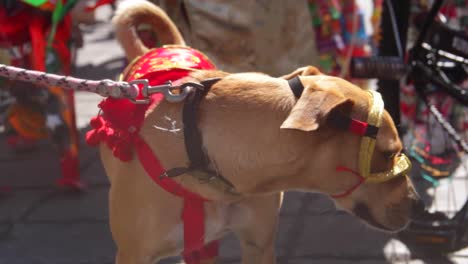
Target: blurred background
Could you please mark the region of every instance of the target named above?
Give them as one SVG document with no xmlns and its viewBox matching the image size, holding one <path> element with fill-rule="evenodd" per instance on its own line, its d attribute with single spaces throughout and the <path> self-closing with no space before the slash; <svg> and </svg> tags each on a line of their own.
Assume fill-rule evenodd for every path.
<svg viewBox="0 0 468 264">
<path fill-rule="evenodd" d="M 211 0 L 154 0 L 176 23 L 189 45 L 204 52 L 220 69 L 231 72 L 254 71 L 280 76 L 304 65 L 316 65 L 322 72 L 349 79 L 366 89 L 376 89 L 383 94 L 387 109 L 397 121 L 406 152 L 412 159 L 414 168 L 411 176 L 427 204 L 427 213 L 399 234 L 390 235 L 370 229 L 348 214 L 335 210 L 332 202 L 325 195 L 288 192 L 282 209 L 277 245 L 278 263 L 468 263 L 468 167 L 466 141 L 468 137 L 467 99 L 468 79 L 468 0 L 437 1 L 421 0 L 305 0 L 283 1 L 279 0 L 237 1 Z M 101 97 L 90 93 L 65 91 L 59 87 L 36 87 L 28 83 L 14 82 L 0 78 L 0 263 L 114 263 L 115 248 L 109 232 L 107 198 L 109 185 L 100 162 L 97 150 L 86 145 L 84 140 L 90 118 L 96 115 Z M 120 1 L 104 0 L 23 0 L 0 0 L 0 63 L 94 80 L 116 79 L 128 63 L 116 41 L 110 21 Z M 239 246 L 234 236 L 223 239 L 221 249 L 222 263 L 238 263 L 240 259 Z M 138 35 L 148 47 L 159 47 L 158 39 L 151 28 L 144 24 L 137 27 Z M 163 263 L 180 263 L 179 257 Z"/>
</svg>

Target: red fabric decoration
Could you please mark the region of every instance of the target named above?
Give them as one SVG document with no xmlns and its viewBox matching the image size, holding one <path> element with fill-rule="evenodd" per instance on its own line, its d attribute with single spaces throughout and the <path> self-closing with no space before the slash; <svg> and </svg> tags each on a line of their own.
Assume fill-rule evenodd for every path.
<svg viewBox="0 0 468 264">
<path fill-rule="evenodd" d="M 0 47 L 7 47 L 16 46 L 24 43 L 29 41 L 29 35 L 24 33 L 28 31 L 29 24 L 31 21 L 30 8 L 23 8 L 14 15 L 7 14 L 7 10 L 0 6 Z M 28 21 L 29 23 L 25 23 L 23 22 Z"/>
<path fill-rule="evenodd" d="M 24 6 L 13 16 L 8 15 L 5 8 L 0 7 L 0 47 L 8 47 L 15 46 L 30 42 L 32 47 L 31 68 L 40 71 L 46 71 L 46 58 L 47 34 L 51 27 L 50 18 L 41 13 L 37 12 L 34 7 Z M 53 47 L 57 53 L 61 61 L 61 65 L 65 74 L 69 74 L 71 69 L 71 54 L 68 45 L 71 35 L 71 27 L 72 23 L 70 14 L 67 14 L 58 26 L 54 40 Z"/>
<path fill-rule="evenodd" d="M 160 94 L 155 94 L 150 97 L 151 104 L 135 104 L 128 100 L 110 98 L 106 99 L 99 104 L 103 114 L 92 119 L 90 123 L 92 129 L 86 134 L 86 142 L 94 147 L 101 142 L 106 144 L 112 151 L 114 156 L 123 161 L 128 161 L 134 159 L 134 151 L 148 175 L 152 180 L 166 191 L 184 199 L 184 205 L 181 217 L 184 223 L 184 258 L 187 264 L 198 264 L 203 259 L 212 258 L 218 255 L 218 241 L 214 241 L 205 247 L 205 231 L 204 204 L 207 200 L 195 193 L 191 192 L 169 178 L 159 178 L 165 171 L 151 149 L 139 135 L 139 131 L 143 123 L 145 113 L 150 105 L 157 105 L 164 97 Z M 201 53 L 195 50 L 183 47 L 169 47 L 154 49 L 141 57 L 124 71 L 124 80 L 129 81 L 140 79 L 147 79 L 150 85 L 160 85 L 168 81 L 174 81 L 187 76 L 192 69 L 215 69 L 214 65 Z M 141 93 L 138 99 L 142 98 Z"/>
</svg>

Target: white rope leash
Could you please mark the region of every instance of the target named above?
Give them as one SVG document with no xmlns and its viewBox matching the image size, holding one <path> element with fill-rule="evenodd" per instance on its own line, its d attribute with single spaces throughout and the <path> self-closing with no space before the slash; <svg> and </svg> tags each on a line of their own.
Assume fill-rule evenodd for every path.
<svg viewBox="0 0 468 264">
<path fill-rule="evenodd" d="M 66 89 L 80 91 L 84 91 L 96 93 L 104 97 L 121 98 L 126 98 L 137 104 L 146 104 L 150 102 L 149 98 L 150 94 L 159 93 L 163 94 L 165 99 L 170 102 L 182 102 L 193 89 L 204 89 L 203 84 L 192 82 L 186 82 L 174 87 L 170 81 L 162 85 L 150 86 L 148 80 L 144 79 L 139 79 L 128 82 L 118 82 L 107 79 L 98 81 L 88 80 L 31 70 L 0 64 L 0 76 L 15 81 L 21 81 L 43 85 L 47 87 L 54 86 Z M 141 89 L 141 97 L 137 98 L 140 94 Z"/>
<path fill-rule="evenodd" d="M 37 71 L 24 69 L 16 67 L 0 64 L 0 77 L 4 77 L 11 80 L 28 82 L 43 85 L 48 87 L 55 86 L 67 89 L 79 91 L 86 91 L 96 93 L 104 97 L 122 98 L 135 99 L 139 92 L 138 87 L 134 84 L 126 82 L 118 82 L 107 79 L 98 81 L 88 80 L 53 74 Z"/>
</svg>

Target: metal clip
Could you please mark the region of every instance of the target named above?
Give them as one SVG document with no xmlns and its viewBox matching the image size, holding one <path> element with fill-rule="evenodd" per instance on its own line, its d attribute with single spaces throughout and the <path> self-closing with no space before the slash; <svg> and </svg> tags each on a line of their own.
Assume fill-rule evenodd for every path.
<svg viewBox="0 0 468 264">
<path fill-rule="evenodd" d="M 178 86 L 173 86 L 171 80 L 162 85 L 150 86 L 147 79 L 140 79 L 138 80 L 134 80 L 128 83 L 131 85 L 142 86 L 141 94 L 143 95 L 144 99 L 131 99 L 131 101 L 137 104 L 146 104 L 150 102 L 149 97 L 151 94 L 158 93 L 162 93 L 167 101 L 174 103 L 183 101 L 185 99 L 192 89 L 203 89 L 204 87 L 201 83 L 190 82 L 184 83 Z M 179 93 L 174 93 L 175 89 L 179 91 Z"/>
<path fill-rule="evenodd" d="M 145 97 L 142 99 L 130 98 L 131 101 L 136 104 L 149 104 L 150 102 L 149 98 L 145 95 L 149 85 L 149 83 L 147 79 L 138 79 L 129 82 L 129 85 L 136 87 L 137 87 L 137 91 L 139 91 L 139 85 L 142 85 L 142 95 Z"/>
</svg>

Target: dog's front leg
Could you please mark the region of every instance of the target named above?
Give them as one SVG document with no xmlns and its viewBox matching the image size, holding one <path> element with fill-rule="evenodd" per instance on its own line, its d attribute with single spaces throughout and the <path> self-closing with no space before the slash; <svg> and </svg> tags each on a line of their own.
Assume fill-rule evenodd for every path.
<svg viewBox="0 0 468 264">
<path fill-rule="evenodd" d="M 240 241 L 242 253 L 242 264 L 269 264 L 276 263 L 276 259 L 274 247 L 276 235 L 279 216 L 278 215 L 282 200 L 282 193 L 252 198 L 238 205 L 242 208 L 239 213 L 243 215 L 244 219 L 248 220 L 240 226 L 233 229 Z"/>
</svg>

